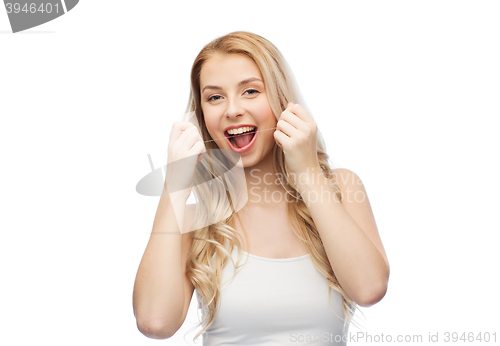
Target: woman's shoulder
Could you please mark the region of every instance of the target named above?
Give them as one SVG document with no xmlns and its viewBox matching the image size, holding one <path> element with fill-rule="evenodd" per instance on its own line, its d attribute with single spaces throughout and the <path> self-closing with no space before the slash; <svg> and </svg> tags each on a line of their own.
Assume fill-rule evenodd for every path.
<svg viewBox="0 0 500 346">
<path fill-rule="evenodd" d="M 364 186 L 360 178 L 356 173 L 349 169 L 345 168 L 336 168 L 332 169 L 330 177 L 334 183 L 336 183 L 343 197 L 344 195 L 357 191 Z"/>
<path fill-rule="evenodd" d="M 346 168 L 336 168 L 331 170 L 332 174 L 332 178 L 341 183 L 345 185 L 351 181 L 352 182 L 356 182 L 360 179 L 358 175 L 354 172 L 353 171 Z"/>
</svg>

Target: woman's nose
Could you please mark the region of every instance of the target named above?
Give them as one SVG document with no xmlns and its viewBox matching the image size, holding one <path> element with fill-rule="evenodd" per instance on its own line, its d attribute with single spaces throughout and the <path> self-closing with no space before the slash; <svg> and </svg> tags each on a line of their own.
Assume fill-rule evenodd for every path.
<svg viewBox="0 0 500 346">
<path fill-rule="evenodd" d="M 237 100 L 232 99 L 234 100 L 228 100 L 227 105 L 226 111 L 225 112 L 225 116 L 229 118 L 234 118 L 238 116 L 240 116 L 244 114 L 244 110 L 241 105 L 241 103 Z"/>
</svg>

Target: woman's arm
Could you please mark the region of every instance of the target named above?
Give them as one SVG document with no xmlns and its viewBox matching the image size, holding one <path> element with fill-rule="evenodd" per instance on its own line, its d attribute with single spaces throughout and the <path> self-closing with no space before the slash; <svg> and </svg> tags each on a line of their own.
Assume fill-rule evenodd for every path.
<svg viewBox="0 0 500 346">
<path fill-rule="evenodd" d="M 192 241 L 190 232 L 179 232 L 180 227 L 187 230 L 183 225 L 187 225 L 193 211 L 186 206 L 186 198 L 179 196 L 170 197 L 168 193 L 161 197 L 155 218 L 152 232 L 136 276 L 133 295 L 133 306 L 138 328 L 144 335 L 154 339 L 165 339 L 171 337 L 180 327 L 185 319 L 194 288 L 185 272 L 186 264 Z M 183 218 L 183 222 L 177 222 L 176 215 Z"/>
<path fill-rule="evenodd" d="M 298 181 L 298 188 L 311 214 L 322 240 L 332 268 L 340 284 L 350 298 L 360 306 L 367 307 L 377 303 L 383 298 L 386 292 L 390 270 L 388 260 L 379 235 L 371 207 L 364 187 L 358 176 L 352 171 L 345 169 L 337 169 L 333 171 L 342 193 L 342 204 L 335 196 L 334 190 L 320 171 L 319 167 L 302 181 Z"/>
</svg>

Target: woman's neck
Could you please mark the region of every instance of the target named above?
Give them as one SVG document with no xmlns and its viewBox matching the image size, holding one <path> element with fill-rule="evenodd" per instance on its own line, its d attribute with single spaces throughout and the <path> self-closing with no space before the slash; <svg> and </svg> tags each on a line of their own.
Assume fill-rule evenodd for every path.
<svg viewBox="0 0 500 346">
<path fill-rule="evenodd" d="M 285 201 L 286 191 L 279 182 L 278 177 L 274 169 L 273 164 L 272 150 L 264 160 L 260 161 L 257 165 L 244 168 L 247 186 L 248 198 L 247 207 L 257 207 L 272 208 L 282 206 Z"/>
</svg>

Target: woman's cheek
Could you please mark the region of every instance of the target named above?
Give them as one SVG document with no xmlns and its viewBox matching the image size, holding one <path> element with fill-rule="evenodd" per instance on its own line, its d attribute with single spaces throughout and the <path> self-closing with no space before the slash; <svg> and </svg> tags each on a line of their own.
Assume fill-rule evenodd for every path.
<svg viewBox="0 0 500 346">
<path fill-rule="evenodd" d="M 205 113 L 205 117 L 204 115 L 205 120 L 205 124 L 210 134 L 212 135 L 216 132 L 219 127 L 216 120 L 210 113 Z"/>
<path fill-rule="evenodd" d="M 273 112 L 269 105 L 267 104 L 268 105 L 263 105 L 257 109 L 256 108 L 257 113 L 255 115 L 257 119 L 256 120 L 260 123 L 269 123 L 273 124 L 273 123 L 277 122 Z"/>
</svg>

